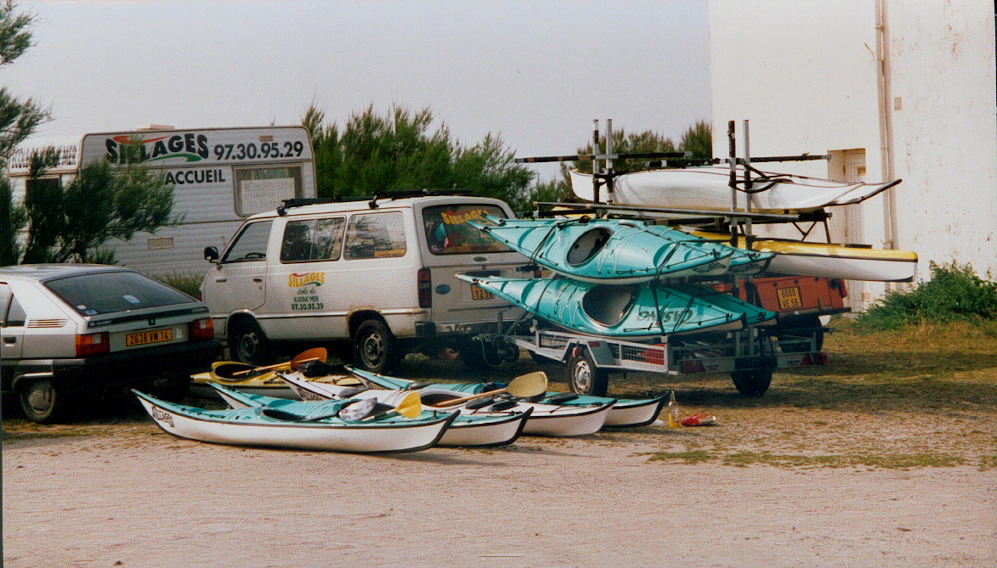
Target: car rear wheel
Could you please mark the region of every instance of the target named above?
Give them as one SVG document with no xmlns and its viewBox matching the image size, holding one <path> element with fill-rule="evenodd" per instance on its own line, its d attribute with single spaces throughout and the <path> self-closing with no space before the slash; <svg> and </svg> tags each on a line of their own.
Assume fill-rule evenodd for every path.
<svg viewBox="0 0 997 568">
<path fill-rule="evenodd" d="M 392 371 L 398 364 L 404 355 L 399 342 L 383 322 L 377 319 L 365 320 L 358 328 L 353 339 L 354 363 L 365 370 L 382 374 Z"/>
<path fill-rule="evenodd" d="M 65 403 L 65 394 L 51 379 L 34 379 L 19 387 L 19 397 L 22 410 L 27 418 L 37 423 L 48 424 L 57 421 L 62 414 Z"/>
<path fill-rule="evenodd" d="M 255 321 L 249 320 L 234 322 L 229 337 L 229 345 L 232 357 L 239 361 L 258 366 L 273 364 L 274 358 L 269 340 Z"/>
</svg>

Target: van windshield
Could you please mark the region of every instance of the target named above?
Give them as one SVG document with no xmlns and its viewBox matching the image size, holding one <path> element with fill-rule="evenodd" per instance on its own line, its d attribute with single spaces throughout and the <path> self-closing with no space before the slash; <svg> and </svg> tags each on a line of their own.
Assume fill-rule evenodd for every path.
<svg viewBox="0 0 997 568">
<path fill-rule="evenodd" d="M 468 224 L 468 221 L 476 221 L 485 222 L 484 214 L 505 218 L 506 214 L 500 207 L 494 205 L 472 204 L 451 204 L 451 205 L 428 207 L 423 210 L 423 219 L 430 251 L 435 255 L 499 252 L 510 252 L 510 248 Z"/>
</svg>

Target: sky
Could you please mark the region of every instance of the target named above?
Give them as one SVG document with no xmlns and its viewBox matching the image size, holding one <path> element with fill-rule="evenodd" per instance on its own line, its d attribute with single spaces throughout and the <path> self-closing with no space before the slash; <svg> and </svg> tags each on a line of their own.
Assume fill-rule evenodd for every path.
<svg viewBox="0 0 997 568">
<path fill-rule="evenodd" d="M 194 128 L 298 124 L 312 102 L 338 124 L 371 105 L 383 115 L 395 104 L 414 111 L 426 107 L 464 146 L 474 145 L 490 133 L 499 135 L 516 157 L 569 154 L 591 139 L 592 119 L 613 119 L 614 129 L 651 130 L 677 140 L 697 120 L 710 118 L 707 0 L 486 1 L 193 0 L 155 1 L 19 0 L 18 9 L 34 15 L 33 47 L 12 64 L 0 69 L 0 83 L 22 99 L 30 97 L 50 107 L 53 120 L 40 127 L 30 143 L 69 142 L 88 132 L 124 131 L 152 123 Z"/>
</svg>

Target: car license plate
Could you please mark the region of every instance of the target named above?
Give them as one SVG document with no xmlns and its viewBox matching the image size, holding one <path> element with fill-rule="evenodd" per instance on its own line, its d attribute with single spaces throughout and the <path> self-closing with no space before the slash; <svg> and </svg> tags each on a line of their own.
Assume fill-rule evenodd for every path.
<svg viewBox="0 0 997 568">
<path fill-rule="evenodd" d="M 471 292 L 472 300 L 489 300 L 494 298 L 494 295 L 481 287 L 476 285 L 471 285 Z"/>
<path fill-rule="evenodd" d="M 171 341 L 173 337 L 172 329 L 168 328 L 158 330 L 127 334 L 125 343 L 127 347 L 138 346 L 156 343 Z"/>
<path fill-rule="evenodd" d="M 800 294 L 800 287 L 786 287 L 788 288 L 777 289 L 778 301 L 780 309 L 785 310 L 800 308 L 803 306 Z"/>
</svg>

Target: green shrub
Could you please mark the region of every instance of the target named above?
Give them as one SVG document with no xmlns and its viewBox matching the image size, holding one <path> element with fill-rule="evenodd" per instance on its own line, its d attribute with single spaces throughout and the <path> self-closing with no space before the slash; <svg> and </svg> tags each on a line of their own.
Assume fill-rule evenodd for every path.
<svg viewBox="0 0 997 568">
<path fill-rule="evenodd" d="M 924 322 L 941 323 L 960 321 L 979 323 L 997 320 L 997 283 L 979 278 L 970 265 L 960 267 L 954 262 L 946 265 L 931 264 L 932 279 L 907 292 L 890 292 L 858 317 L 857 323 L 860 328 L 879 330 L 897 329 L 909 325 L 917 325 Z"/>
<path fill-rule="evenodd" d="M 155 279 L 165 284 L 183 292 L 193 297 L 200 299 L 200 286 L 204 276 L 187 273 L 173 273 L 173 274 L 154 276 Z"/>
</svg>

